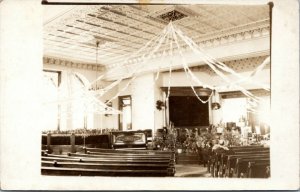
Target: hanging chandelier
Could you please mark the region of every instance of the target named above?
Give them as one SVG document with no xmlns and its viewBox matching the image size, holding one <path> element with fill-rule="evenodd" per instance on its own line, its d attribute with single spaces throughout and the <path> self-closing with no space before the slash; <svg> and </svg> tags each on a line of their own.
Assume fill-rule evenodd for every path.
<svg viewBox="0 0 300 192">
<path fill-rule="evenodd" d="M 98 51 L 100 42 L 98 41 L 96 41 L 95 56 L 95 63 L 97 67 L 98 64 Z M 95 81 L 93 85 L 88 89 L 94 91 L 101 89 L 103 87 L 99 86 L 98 81 Z M 97 77 L 97 74 L 96 75 Z"/>
</svg>

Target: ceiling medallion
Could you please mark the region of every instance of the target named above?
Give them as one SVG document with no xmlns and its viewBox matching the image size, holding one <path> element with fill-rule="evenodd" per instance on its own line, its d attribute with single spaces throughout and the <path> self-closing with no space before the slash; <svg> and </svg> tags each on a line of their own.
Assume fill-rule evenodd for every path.
<svg viewBox="0 0 300 192">
<path fill-rule="evenodd" d="M 158 18 L 163 19 L 163 20 L 168 22 L 173 21 L 179 20 L 185 17 L 187 17 L 187 15 L 180 12 L 176 10 L 171 10 L 173 11 L 170 11 L 161 15 L 158 16 Z"/>
</svg>

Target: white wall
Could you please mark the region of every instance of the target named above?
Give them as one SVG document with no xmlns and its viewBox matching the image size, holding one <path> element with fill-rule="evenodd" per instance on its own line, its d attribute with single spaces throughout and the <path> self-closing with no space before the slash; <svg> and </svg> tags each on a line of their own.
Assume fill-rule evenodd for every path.
<svg viewBox="0 0 300 192">
<path fill-rule="evenodd" d="M 155 110 L 154 95 L 154 83 L 153 85 L 154 78 L 153 74 L 145 74 L 147 75 L 139 76 L 133 81 L 131 89 L 132 93 L 132 126 L 133 130 L 146 129 L 154 129 L 154 114 Z"/>
<path fill-rule="evenodd" d="M 169 110 L 163 108 L 163 109 L 159 111 L 160 110 L 156 109 L 156 101 L 159 100 L 164 101 L 164 98 L 163 93 L 160 88 L 161 86 L 162 88 L 162 82 L 161 73 L 159 77 L 155 82 L 154 87 L 154 103 L 155 107 L 154 120 L 155 122 L 154 131 L 165 126 L 165 122 L 164 122 L 165 117 L 164 116 L 165 110 Z M 156 78 L 156 74 L 155 73 L 154 78 Z"/>
<path fill-rule="evenodd" d="M 99 99 L 104 102 L 110 99 L 119 93 L 119 96 L 130 95 L 132 98 L 132 130 L 147 129 L 155 130 L 164 126 L 164 110 L 160 111 L 156 109 L 156 100 L 163 100 L 163 93 L 160 89 L 160 87 L 168 87 L 169 83 L 169 73 L 161 73 L 158 80 L 155 81 L 156 74 L 152 73 L 144 74 L 137 77 L 128 87 L 128 88 L 121 92 L 122 89 L 126 86 L 130 79 L 123 80 L 116 86 Z M 119 125 L 118 126 L 119 119 L 118 115 L 110 115 L 108 116 L 96 114 L 94 116 L 92 128 L 105 129 L 107 128 L 112 129 L 118 129 Z M 195 71 L 194 73 L 203 83 L 214 86 L 224 85 L 226 84 L 222 78 L 215 74 L 212 75 L 202 71 Z M 186 77 L 185 72 L 172 72 L 171 85 L 173 87 L 190 87 L 190 82 Z M 264 69 L 254 77 L 253 80 L 268 85 L 270 84 L 270 70 Z M 211 110 L 209 107 L 209 123 L 218 124 L 222 119 L 222 110 Z M 101 74 L 94 71 L 81 69 L 72 69 L 73 71 L 81 74 L 91 81 Z M 70 69 L 61 66 L 49 65 L 44 65 L 44 69 L 49 69 L 65 71 Z M 247 83 L 242 86 L 248 89 L 255 89 L 260 88 L 259 86 Z M 118 109 L 118 98 L 112 100 L 113 108 Z M 246 72 L 239 72 L 239 74 L 245 77 L 251 74 L 251 70 Z M 233 91 L 235 90 L 229 87 L 223 91 Z M 61 122 L 61 126 L 67 126 L 68 122 Z M 102 82 L 104 85 L 108 85 L 113 82 Z M 191 82 L 193 86 L 199 86 L 195 82 Z M 228 78 L 234 78 L 231 74 Z M 209 103 L 210 106 L 211 101 Z"/>
</svg>

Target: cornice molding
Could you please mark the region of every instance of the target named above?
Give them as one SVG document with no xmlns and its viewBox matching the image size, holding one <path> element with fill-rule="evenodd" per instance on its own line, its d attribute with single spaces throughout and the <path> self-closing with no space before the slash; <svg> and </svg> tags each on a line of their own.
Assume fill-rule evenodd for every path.
<svg viewBox="0 0 300 192">
<path fill-rule="evenodd" d="M 81 69 L 97 71 L 105 71 L 105 67 L 99 65 L 86 63 L 78 62 L 73 61 L 60 58 L 51 57 L 47 56 L 44 56 L 43 59 L 43 64 L 54 65 L 62 66 L 65 67 Z"/>
<path fill-rule="evenodd" d="M 213 33 L 208 34 L 200 37 L 196 39 L 194 39 L 198 44 L 203 46 L 204 47 L 215 45 L 230 43 L 236 41 L 250 39 L 266 36 L 268 36 L 270 32 L 269 20 L 268 19 L 260 21 L 251 23 L 242 26 L 238 26 Z"/>
<path fill-rule="evenodd" d="M 228 66 L 228 67 L 232 69 L 236 72 L 240 72 L 251 71 L 253 70 L 261 64 L 268 56 L 269 55 L 261 55 L 263 56 L 249 57 L 240 59 L 236 59 L 232 60 L 224 61 L 224 64 Z M 210 75 L 215 75 L 215 72 L 207 65 L 201 65 L 197 66 L 194 66 L 189 68 L 194 72 L 204 72 Z M 184 69 L 176 69 L 178 70 L 174 70 L 173 72 L 184 72 Z M 266 65 L 265 68 L 270 68 L 270 65 Z M 163 72 L 166 73 L 168 73 L 168 71 Z"/>
</svg>

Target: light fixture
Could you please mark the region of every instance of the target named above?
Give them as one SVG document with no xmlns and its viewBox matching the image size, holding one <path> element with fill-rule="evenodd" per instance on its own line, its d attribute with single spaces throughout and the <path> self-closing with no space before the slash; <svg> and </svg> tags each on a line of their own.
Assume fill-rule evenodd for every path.
<svg viewBox="0 0 300 192">
<path fill-rule="evenodd" d="M 215 95 L 215 90 L 213 90 L 212 101 L 212 102 L 211 106 L 212 110 L 217 110 L 221 108 L 221 106 L 219 102 L 217 100 L 216 93 Z"/>
<path fill-rule="evenodd" d="M 96 65 L 98 65 L 98 51 L 99 45 L 99 41 L 96 41 Z M 98 84 L 96 80 L 96 84 L 95 88 L 97 91 L 98 87 Z M 97 74 L 97 73 L 96 72 L 96 74 Z"/>
</svg>

